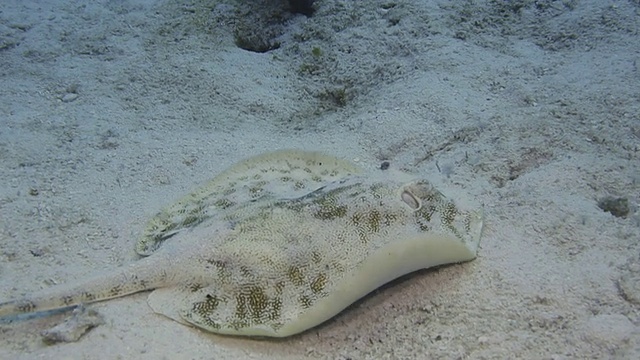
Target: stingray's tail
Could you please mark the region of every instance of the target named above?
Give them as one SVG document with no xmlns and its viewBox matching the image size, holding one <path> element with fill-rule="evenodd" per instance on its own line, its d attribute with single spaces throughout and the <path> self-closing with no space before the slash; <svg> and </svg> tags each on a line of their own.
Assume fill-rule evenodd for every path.
<svg viewBox="0 0 640 360">
<path fill-rule="evenodd" d="M 153 289 L 166 283 L 168 275 L 165 269 L 170 269 L 170 260 L 161 256 L 153 256 L 141 260 L 117 270 L 112 273 L 94 277 L 78 284 L 68 285 L 63 285 L 42 291 L 26 297 L 0 303 L 0 318 L 14 315 L 39 312 L 70 307 L 82 304 L 91 303 L 132 294 L 141 291 Z"/>
</svg>

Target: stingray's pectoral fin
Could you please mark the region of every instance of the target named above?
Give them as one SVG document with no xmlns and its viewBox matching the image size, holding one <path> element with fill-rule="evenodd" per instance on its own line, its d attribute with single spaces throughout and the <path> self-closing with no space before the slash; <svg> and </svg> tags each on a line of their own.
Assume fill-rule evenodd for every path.
<svg viewBox="0 0 640 360">
<path fill-rule="evenodd" d="M 200 288 L 192 285 L 183 288 L 177 287 L 158 289 L 151 293 L 148 299 L 148 303 L 155 312 L 161 314 L 179 322 L 189 324 L 213 333 L 232 335 L 264 336 L 275 337 L 281 336 L 277 330 L 280 326 L 280 306 L 277 300 L 270 300 L 262 296 L 256 288 L 248 288 L 246 294 L 233 297 L 224 294 L 222 290 L 214 286 Z"/>
<path fill-rule="evenodd" d="M 153 291 L 148 297 L 147 302 L 154 312 L 165 316 L 173 320 L 186 325 L 189 323 L 184 320 L 180 314 L 180 310 L 185 302 L 188 295 L 187 290 L 175 287 L 171 287 L 159 288 Z"/>
<path fill-rule="evenodd" d="M 207 331 L 216 333 L 220 333 L 224 325 L 223 318 L 216 318 L 221 308 L 226 307 L 228 300 L 222 298 L 220 294 L 215 293 L 212 291 L 204 291 L 197 285 L 191 285 L 183 287 L 178 286 L 158 289 L 149 294 L 148 303 L 154 312 L 158 313 L 178 322 L 188 325 L 194 325 Z"/>
<path fill-rule="evenodd" d="M 222 315 L 229 309 L 229 299 L 223 297 L 219 294 L 212 292 L 207 292 L 191 297 L 184 305 L 180 312 L 181 317 L 186 321 L 204 330 L 216 333 L 227 333 L 230 325 Z"/>
</svg>

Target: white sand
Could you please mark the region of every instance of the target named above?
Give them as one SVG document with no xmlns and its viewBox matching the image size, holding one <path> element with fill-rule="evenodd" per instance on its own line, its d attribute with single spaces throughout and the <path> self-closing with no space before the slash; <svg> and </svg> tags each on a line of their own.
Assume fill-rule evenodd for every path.
<svg viewBox="0 0 640 360">
<path fill-rule="evenodd" d="M 148 216 L 233 163 L 251 155 L 282 148 L 320 149 L 373 169 L 383 159 L 485 203 L 488 228 L 477 260 L 466 264 L 419 272 L 378 290 L 322 326 L 280 341 L 215 336 L 174 322 L 150 311 L 144 293 L 92 305 L 107 320 L 74 343 L 45 345 L 38 333 L 63 321 L 67 314 L 0 323 L 0 359 L 294 359 L 303 358 L 356 359 L 509 359 L 640 358 L 640 217 L 636 211 L 640 196 L 640 3 L 636 1 L 475 1 L 368 1 L 318 0 L 314 17 L 292 16 L 276 29 L 281 48 L 263 54 L 242 50 L 234 45 L 232 29 L 251 27 L 276 0 L 176 2 L 129 0 L 87 2 L 3 0 L 0 14 L 0 301 L 58 284 L 71 282 L 135 261 L 134 244 Z M 597 206 L 603 196 L 627 197 L 632 211 L 625 217 L 614 217 Z M 251 9 L 243 20 L 234 9 Z"/>
</svg>

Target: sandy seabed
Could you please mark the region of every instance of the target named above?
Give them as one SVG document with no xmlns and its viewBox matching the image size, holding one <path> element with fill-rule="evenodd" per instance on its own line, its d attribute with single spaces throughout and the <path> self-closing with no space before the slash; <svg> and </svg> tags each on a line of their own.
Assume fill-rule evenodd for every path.
<svg viewBox="0 0 640 360">
<path fill-rule="evenodd" d="M 218 336 L 184 326 L 151 312 L 144 293 L 90 305 L 106 319 L 76 342 L 46 345 L 39 333 L 62 322 L 69 313 L 0 323 L 0 359 L 577 359 L 640 359 L 640 44 L 640 3 L 636 1 L 573 0 L 381 1 L 316 0 L 314 16 L 289 14 L 286 1 L 269 0 L 109 1 L 35 1 L 3 0 L 0 14 L 0 301 L 110 270 L 137 260 L 133 247 L 147 219 L 164 206 L 244 157 L 283 148 L 318 149 L 374 170 L 383 161 L 463 193 L 485 206 L 487 228 L 476 261 L 419 272 L 377 290 L 323 325 L 281 341 Z"/>
</svg>

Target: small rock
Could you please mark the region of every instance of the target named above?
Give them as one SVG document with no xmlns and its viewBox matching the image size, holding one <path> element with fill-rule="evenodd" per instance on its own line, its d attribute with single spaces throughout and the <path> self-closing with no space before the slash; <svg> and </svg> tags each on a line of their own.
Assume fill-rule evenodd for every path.
<svg viewBox="0 0 640 360">
<path fill-rule="evenodd" d="M 44 342 L 48 344 L 52 344 L 62 342 L 74 342 L 78 340 L 91 329 L 99 325 L 104 324 L 104 319 L 96 310 L 89 310 L 82 306 L 81 306 L 73 310 L 72 316 L 68 318 L 62 323 L 50 329 L 40 332 Z"/>
<path fill-rule="evenodd" d="M 630 211 L 630 208 L 628 199 L 620 197 L 618 198 L 609 197 L 605 197 L 598 201 L 598 205 L 602 210 L 606 212 L 610 212 L 613 216 L 626 218 Z"/>
<path fill-rule="evenodd" d="M 77 99 L 80 96 L 76 93 L 67 93 L 60 99 L 64 102 L 71 102 Z"/>
</svg>

